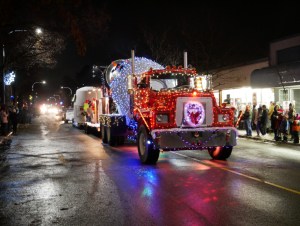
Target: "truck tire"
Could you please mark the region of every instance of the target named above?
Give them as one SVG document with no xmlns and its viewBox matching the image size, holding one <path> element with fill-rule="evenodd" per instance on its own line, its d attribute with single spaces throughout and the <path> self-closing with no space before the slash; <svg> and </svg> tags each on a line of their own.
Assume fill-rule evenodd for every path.
<svg viewBox="0 0 300 226">
<path fill-rule="evenodd" d="M 155 164 L 158 160 L 160 151 L 159 150 L 154 148 L 153 140 L 152 139 L 148 133 L 146 128 L 142 125 L 139 129 L 138 134 L 138 141 L 137 139 L 138 145 L 138 151 L 141 162 L 147 164 Z"/>
<path fill-rule="evenodd" d="M 232 152 L 233 147 L 231 146 L 225 146 L 223 147 L 214 147 L 208 148 L 208 151 L 210 155 L 213 159 L 220 160 L 224 160 L 228 158 L 229 158 Z"/>
<path fill-rule="evenodd" d="M 101 130 L 100 128 L 101 132 L 100 130 L 101 134 L 102 142 L 105 143 L 107 143 L 107 139 L 106 126 L 105 128 L 102 124 L 101 126 Z"/>
</svg>

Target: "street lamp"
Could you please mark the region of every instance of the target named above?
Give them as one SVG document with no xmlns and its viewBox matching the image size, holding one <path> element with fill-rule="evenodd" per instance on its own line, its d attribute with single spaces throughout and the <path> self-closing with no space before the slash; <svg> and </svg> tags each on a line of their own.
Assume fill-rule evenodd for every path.
<svg viewBox="0 0 300 226">
<path fill-rule="evenodd" d="M 61 99 L 60 96 L 61 95 L 53 94 L 54 98 L 56 95 L 58 98 L 59 101 Z"/>
<path fill-rule="evenodd" d="M 3 53 L 2 58 L 3 62 L 1 63 L 3 63 L 2 68 L 2 75 L 3 91 L 3 103 L 4 105 L 6 100 L 5 89 L 5 84 L 4 80 L 5 74 L 5 45 L 3 42 L 2 47 L 2 51 Z M 26 32 L 29 30 L 23 29 L 14 29 L 16 30 L 12 30 L 7 33 L 9 35 L 10 35 L 17 32 Z M 37 27 L 35 30 L 35 32 L 38 36 L 39 35 L 43 33 L 41 28 Z"/>
<path fill-rule="evenodd" d="M 38 83 L 46 84 L 46 81 L 41 81 L 39 82 L 34 82 L 32 86 L 32 91 L 34 91 L 34 85 Z"/>
<path fill-rule="evenodd" d="M 67 87 L 61 86 L 61 89 L 69 89 L 70 90 L 70 94 L 72 97 L 72 89 L 69 87 Z"/>
<path fill-rule="evenodd" d="M 51 96 L 52 97 L 49 97 L 48 101 L 50 101 L 50 99 L 54 99 L 55 103 L 56 102 L 56 98 Z"/>
<path fill-rule="evenodd" d="M 35 33 L 38 35 L 42 34 L 43 32 L 41 28 L 37 27 L 35 30 Z"/>
</svg>

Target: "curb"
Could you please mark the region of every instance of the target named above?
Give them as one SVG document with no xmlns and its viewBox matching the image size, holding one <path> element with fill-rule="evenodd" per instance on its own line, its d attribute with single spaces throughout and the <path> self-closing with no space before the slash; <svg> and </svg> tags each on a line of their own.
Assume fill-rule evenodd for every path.
<svg viewBox="0 0 300 226">
<path fill-rule="evenodd" d="M 248 139 L 264 142 L 270 142 L 280 144 L 286 144 L 296 146 L 300 146 L 300 143 L 286 142 L 280 141 L 276 141 L 272 139 L 271 141 L 271 139 L 267 139 L 262 137 L 251 137 L 243 135 L 240 135 L 237 137 L 242 138 Z"/>
<path fill-rule="evenodd" d="M 12 140 L 11 139 L 12 132 L 9 133 L 9 134 L 5 136 L 1 136 L 0 139 L 0 145 L 7 145 L 11 144 Z"/>
</svg>

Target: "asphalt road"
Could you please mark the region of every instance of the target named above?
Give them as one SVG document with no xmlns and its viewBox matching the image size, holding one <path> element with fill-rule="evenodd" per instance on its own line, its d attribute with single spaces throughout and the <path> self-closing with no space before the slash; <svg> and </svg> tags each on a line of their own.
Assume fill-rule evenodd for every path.
<svg viewBox="0 0 300 226">
<path fill-rule="evenodd" d="M 137 148 L 133 145 L 112 148 L 108 146 L 103 146 L 100 139 L 62 122 L 50 116 L 42 116 L 35 119 L 28 128 L 20 128 L 18 136 L 13 137 L 10 148 L 1 150 L 1 155 L 5 157 L 0 166 L 0 225 L 130 225 L 185 225 L 298 225 L 300 221 L 299 209 L 300 203 L 300 151 L 298 147 L 286 144 L 279 144 L 257 140 L 239 139 L 231 157 L 226 161 L 213 161 L 206 151 L 162 152 L 156 165 L 142 165 L 138 158 Z"/>
</svg>

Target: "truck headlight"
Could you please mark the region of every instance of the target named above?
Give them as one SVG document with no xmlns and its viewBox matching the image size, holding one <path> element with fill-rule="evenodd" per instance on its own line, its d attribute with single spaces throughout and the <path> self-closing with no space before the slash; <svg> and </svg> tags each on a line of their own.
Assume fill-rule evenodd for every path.
<svg viewBox="0 0 300 226">
<path fill-rule="evenodd" d="M 157 114 L 156 117 L 156 123 L 168 123 L 169 121 L 169 115 L 167 114 Z"/>
<path fill-rule="evenodd" d="M 229 115 L 227 114 L 219 114 L 218 117 L 218 122 L 225 122 L 229 121 Z"/>
</svg>

